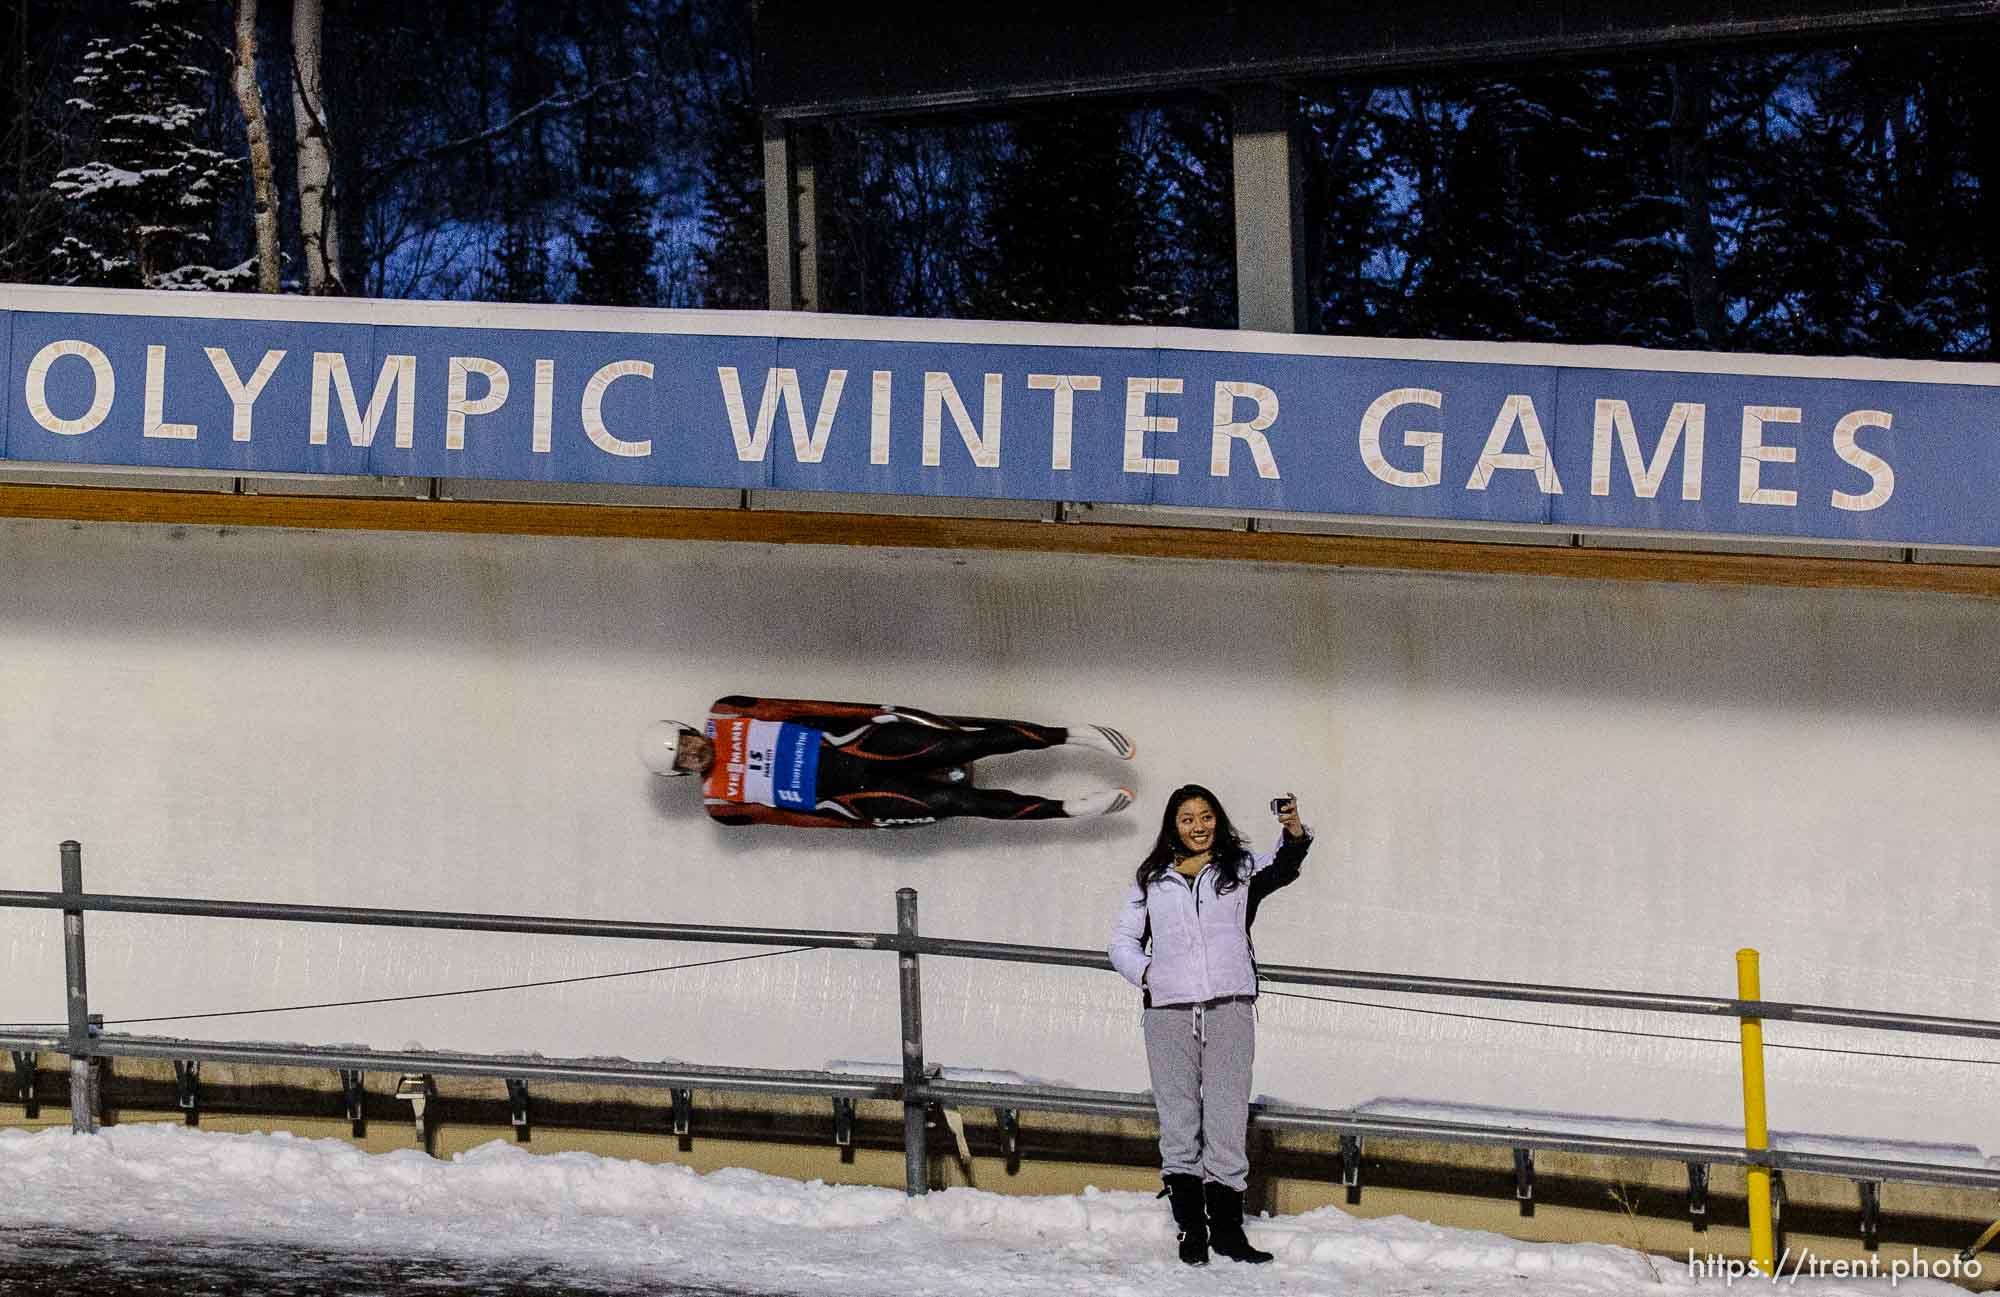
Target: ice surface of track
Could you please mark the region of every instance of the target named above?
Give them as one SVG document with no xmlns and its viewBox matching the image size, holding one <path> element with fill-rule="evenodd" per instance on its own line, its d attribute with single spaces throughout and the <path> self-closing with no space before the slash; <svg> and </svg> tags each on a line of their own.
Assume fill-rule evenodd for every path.
<svg viewBox="0 0 2000 1297">
<path fill-rule="evenodd" d="M 1986 1017 L 2000 957 L 2000 816 L 2000 603 L 1939 596 L 1408 574 L 1069 557 L 569 539 L 217 530 L 0 521 L 0 888 L 55 887 L 59 840 L 81 839 L 92 890 L 886 931 L 897 886 L 918 888 L 926 933 L 1099 949 L 1170 788 L 1207 783 L 1262 844 L 1270 795 L 1295 790 L 1319 836 L 1302 882 L 1265 905 L 1256 936 L 1263 961 L 1728 996 L 1738 946 L 1761 947 L 1770 998 Z M 715 827 L 689 782 L 656 780 L 634 758 L 638 730 L 732 692 L 900 702 L 945 711 L 1117 724 L 1140 744 L 1135 764 L 1072 749 L 987 762 L 988 782 L 1056 793 L 1132 780 L 1140 806 L 1107 822 L 947 825 L 891 835 Z M 1426 1102 L 1729 1126 L 1741 1120 L 1732 1022 L 1330 991 L 1263 1002 L 1256 1089 L 1298 1103 Z M 403 1005 L 147 1025 L 157 1033 L 804 1067 L 899 1058 L 894 960 L 828 951 L 641 978 Z M 743 953 L 741 949 L 90 915 L 92 1007 L 120 1020 L 553 979 Z M 926 959 L 928 1057 L 1085 1086 L 1144 1088 L 1135 993 L 1111 973 Z M 1987 1065 L 1772 1050 L 1770 1124 L 1784 1131 L 2000 1147 Z M 62 954 L 53 914 L 0 911 L 0 1021 L 61 1021 Z M 1772 1022 L 1770 1041 L 1959 1059 L 2000 1059 L 1981 1042 L 1808 1029 Z"/>
</svg>

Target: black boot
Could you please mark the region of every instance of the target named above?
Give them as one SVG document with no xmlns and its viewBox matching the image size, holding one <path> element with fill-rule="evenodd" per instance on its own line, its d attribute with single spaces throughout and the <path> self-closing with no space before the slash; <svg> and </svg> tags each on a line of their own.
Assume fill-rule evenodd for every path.
<svg viewBox="0 0 2000 1297">
<path fill-rule="evenodd" d="M 1209 1232 L 1203 1198 L 1203 1183 L 1198 1175 L 1176 1173 L 1163 1176 L 1178 1232 L 1180 1261 L 1189 1265 L 1206 1265 L 1209 1260 Z"/>
<path fill-rule="evenodd" d="M 1211 1244 L 1215 1252 L 1234 1261 L 1258 1264 L 1273 1261 L 1273 1254 L 1253 1247 L 1248 1240 L 1243 1227 L 1243 1192 L 1216 1182 L 1206 1182 L 1203 1187 Z"/>
</svg>

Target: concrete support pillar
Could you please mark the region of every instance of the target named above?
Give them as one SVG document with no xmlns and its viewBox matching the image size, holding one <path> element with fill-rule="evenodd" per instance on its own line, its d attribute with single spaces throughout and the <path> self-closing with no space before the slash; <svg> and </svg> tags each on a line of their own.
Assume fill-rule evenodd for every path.
<svg viewBox="0 0 2000 1297">
<path fill-rule="evenodd" d="M 1238 315 L 1238 328 L 1278 332 L 1304 332 L 1310 328 L 1304 250 L 1302 175 L 1296 95 L 1278 86 L 1240 86 L 1231 93 Z"/>
<path fill-rule="evenodd" d="M 821 224 L 815 160 L 810 147 L 808 128 L 767 119 L 764 126 L 764 148 L 769 309 L 810 311 L 821 309 L 820 277 Z"/>
</svg>

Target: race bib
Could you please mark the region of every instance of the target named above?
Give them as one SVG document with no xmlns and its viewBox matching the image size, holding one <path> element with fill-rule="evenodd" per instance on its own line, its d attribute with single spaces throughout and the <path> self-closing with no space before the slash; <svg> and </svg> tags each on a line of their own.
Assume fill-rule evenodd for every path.
<svg viewBox="0 0 2000 1297">
<path fill-rule="evenodd" d="M 715 760 L 703 787 L 706 798 L 808 811 L 817 805 L 816 784 L 821 732 L 806 726 L 738 717 L 720 717 L 708 721 L 708 734 L 715 748 Z"/>
</svg>

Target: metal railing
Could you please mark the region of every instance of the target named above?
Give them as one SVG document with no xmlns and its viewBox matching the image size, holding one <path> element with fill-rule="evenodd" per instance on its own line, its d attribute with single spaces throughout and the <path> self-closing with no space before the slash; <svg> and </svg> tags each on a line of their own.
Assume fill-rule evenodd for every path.
<svg viewBox="0 0 2000 1297">
<path fill-rule="evenodd" d="M 0 890 L 0 908 L 57 910 L 64 916 L 67 1021 L 65 1031 L 0 1031 L 0 1046 L 61 1055 L 70 1059 L 72 1128 L 94 1130 L 97 1106 L 92 1059 L 126 1057 L 175 1060 L 185 1108 L 200 1061 L 337 1068 L 353 1079 L 365 1070 L 505 1079 L 520 1123 L 528 1079 L 672 1089 L 676 1133 L 686 1134 L 691 1089 L 819 1096 L 834 1101 L 837 1140 L 847 1143 L 857 1099 L 901 1101 L 907 1193 L 923 1194 L 928 1186 L 928 1115 L 932 1107 L 993 1107 L 1013 1140 L 1018 1112 L 1033 1110 L 1149 1120 L 1156 1114 L 1150 1094 L 950 1080 L 926 1063 L 922 1022 L 922 955 L 1109 970 L 1108 956 L 1097 951 L 922 936 L 915 890 L 897 891 L 897 931 L 877 933 L 253 902 L 84 892 L 79 843 L 64 842 L 61 891 Z M 900 1076 L 410 1050 L 380 1051 L 350 1046 L 238 1043 L 106 1033 L 91 1021 L 82 916 L 91 911 L 171 916 L 887 952 L 898 956 L 902 1046 Z M 1361 1140 L 1379 1137 L 1512 1148 L 1523 1215 L 1533 1211 L 1533 1150 L 1670 1160 L 1689 1167 L 1689 1208 L 1697 1229 L 1705 1227 L 1707 1168 L 1719 1164 L 1851 1178 L 1861 1185 L 1862 1237 L 1872 1245 L 1876 1226 L 1876 1186 L 1886 1181 L 2000 1190 L 2000 1169 L 1607 1135 L 1593 1131 L 1388 1116 L 1349 1110 L 1256 1102 L 1251 1123 L 1263 1129 L 1338 1135 L 1339 1180 L 1358 1198 Z M 1657 1012 L 1754 1022 L 1773 1020 L 2000 1041 L 2000 1022 L 1792 1003 L 1277 965 L 1259 969 L 1268 983 Z M 349 1081 L 349 1114 L 359 1119 L 358 1079 Z"/>
</svg>

